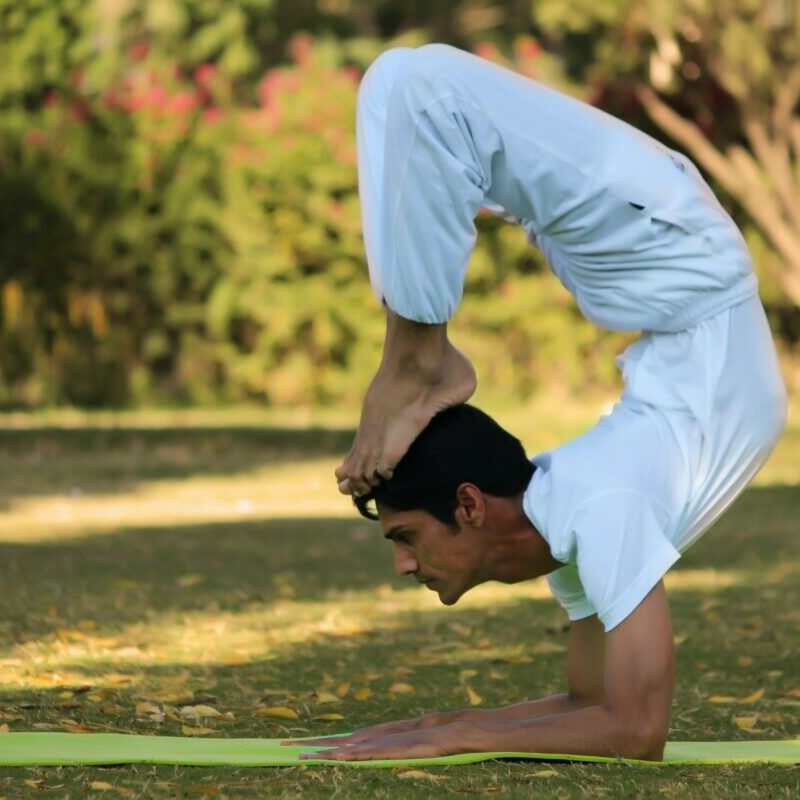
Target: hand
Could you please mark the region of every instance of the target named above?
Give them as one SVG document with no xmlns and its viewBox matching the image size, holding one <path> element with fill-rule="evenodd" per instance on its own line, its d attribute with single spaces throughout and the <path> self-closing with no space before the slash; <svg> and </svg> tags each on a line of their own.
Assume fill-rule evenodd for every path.
<svg viewBox="0 0 800 800">
<path fill-rule="evenodd" d="M 358 730 L 351 734 L 335 737 L 328 736 L 314 739 L 304 739 L 301 744 L 312 746 L 322 746 L 346 744 L 353 744 L 380 737 L 436 727 L 454 722 L 461 715 L 466 712 L 455 711 L 457 712 L 435 712 L 407 720 L 394 721 L 366 727 Z M 288 746 L 298 746 L 298 742 L 294 740 L 287 740 L 280 744 Z"/>
<path fill-rule="evenodd" d="M 403 759 L 437 757 L 472 751 L 465 738 L 465 727 L 457 723 L 449 725 L 396 733 L 383 733 L 358 741 L 346 741 L 329 750 L 300 754 L 300 760 L 317 759 L 348 761 L 357 761 L 383 759 Z M 316 740 L 323 745 L 326 740 Z"/>
</svg>

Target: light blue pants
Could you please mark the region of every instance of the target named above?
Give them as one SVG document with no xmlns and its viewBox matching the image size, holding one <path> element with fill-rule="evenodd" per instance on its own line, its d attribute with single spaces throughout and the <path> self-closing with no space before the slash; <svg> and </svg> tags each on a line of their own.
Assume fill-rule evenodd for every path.
<svg viewBox="0 0 800 800">
<path fill-rule="evenodd" d="M 743 239 L 691 162 L 627 124 L 595 108 L 475 56 L 444 45 L 429 45 L 416 49 L 402 48 L 384 52 L 369 69 L 360 87 L 357 128 L 360 190 L 364 233 L 371 281 L 377 295 L 402 317 L 437 324 L 451 318 L 461 298 L 465 270 L 476 239 L 475 216 L 481 207 L 501 208 L 520 221 L 545 253 L 552 269 L 590 320 L 611 330 L 683 330 L 757 293 L 756 281 Z"/>
<path fill-rule="evenodd" d="M 370 280 L 377 295 L 402 317 L 435 324 L 450 319 L 461 297 L 464 273 L 476 236 L 474 219 L 480 207 L 498 205 L 520 220 L 546 253 L 555 273 L 573 294 L 587 317 L 612 329 L 646 331 L 619 360 L 626 386 L 619 411 L 644 406 L 660 418 L 665 435 L 672 438 L 675 469 L 685 483 L 685 512 L 674 534 L 679 550 L 691 544 L 741 491 L 768 456 L 785 424 L 786 398 L 775 352 L 744 241 L 690 161 L 610 115 L 470 55 L 439 44 L 421 48 L 388 50 L 372 65 L 361 85 L 358 108 L 359 185 Z M 643 462 L 658 455 L 642 451 Z"/>
</svg>

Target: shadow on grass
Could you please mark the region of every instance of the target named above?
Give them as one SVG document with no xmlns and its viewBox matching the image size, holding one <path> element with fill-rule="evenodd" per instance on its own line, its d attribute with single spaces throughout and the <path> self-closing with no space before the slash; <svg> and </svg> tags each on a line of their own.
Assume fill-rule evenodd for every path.
<svg viewBox="0 0 800 800">
<path fill-rule="evenodd" d="M 49 494 L 82 484 L 92 493 L 131 491 L 139 482 L 163 479 L 177 479 L 206 475 L 223 476 L 240 474 L 261 466 L 318 457 L 343 455 L 350 449 L 355 432 L 352 428 L 296 428 L 231 426 L 227 427 L 147 428 L 125 427 L 9 429 L 0 433 L 0 510 L 7 508 L 14 497 Z"/>
<path fill-rule="evenodd" d="M 0 642 L 35 637 L 55 627 L 70 627 L 91 618 L 107 631 L 169 611 L 198 611 L 208 608 L 236 611 L 255 603 L 268 604 L 279 599 L 324 600 L 341 591 L 370 589 L 392 580 L 391 551 L 377 525 L 355 517 L 351 519 L 295 519 L 178 526 L 125 531 L 57 541 L 30 543 L 0 543 Z"/>
<path fill-rule="evenodd" d="M 370 590 L 385 584 L 408 587 L 413 581 L 394 577 L 390 546 L 381 538 L 379 525 L 354 517 L 246 521 L 113 531 L 89 537 L 30 543 L 0 543 L 0 643 L 18 642 L 91 619 L 108 632 L 168 611 L 202 611 L 208 607 L 229 612 L 282 599 L 313 601 L 334 600 L 341 592 Z M 767 581 L 771 573 L 792 575 L 798 566 L 800 540 L 797 534 L 799 487 L 750 488 L 725 515 L 677 564 L 673 570 L 762 570 Z"/>
</svg>

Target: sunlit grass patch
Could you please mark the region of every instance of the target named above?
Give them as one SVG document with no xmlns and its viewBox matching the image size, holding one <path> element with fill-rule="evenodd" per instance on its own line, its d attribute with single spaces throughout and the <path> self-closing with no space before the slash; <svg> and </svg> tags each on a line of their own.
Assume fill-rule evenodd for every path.
<svg viewBox="0 0 800 800">
<path fill-rule="evenodd" d="M 390 547 L 337 491 L 331 473 L 350 438 L 347 423 L 312 434 L 288 424 L 263 431 L 253 424 L 221 426 L 213 415 L 170 428 L 128 418 L 122 430 L 84 417 L 67 431 L 32 427 L 1 439 L 0 490 L 0 730 L 114 731 L 183 736 L 294 736 L 327 733 L 440 708 L 504 704 L 564 689 L 565 619 L 542 580 L 511 586 L 488 584 L 469 593 L 454 608 L 442 608 L 433 593 L 392 576 Z M 799 734 L 800 543 L 798 536 L 800 437 L 792 427 L 760 480 L 668 575 L 679 665 L 672 737 L 683 739 L 788 738 Z M 760 797 L 793 797 L 799 789 L 796 770 L 764 767 L 642 771 L 629 768 L 495 763 L 465 768 L 426 770 L 432 777 L 385 772 L 307 769 L 262 771 L 149 768 L 0 771 L 0 797 L 44 792 L 110 794 L 117 790 L 89 788 L 94 781 L 144 797 L 222 795 L 229 797 L 424 797 L 443 794 L 576 797 L 675 796 L 701 799 L 736 796 L 742 786 L 759 786 Z M 585 408 L 537 414 L 508 410 L 503 421 L 536 451 L 581 431 L 603 408 Z"/>
</svg>

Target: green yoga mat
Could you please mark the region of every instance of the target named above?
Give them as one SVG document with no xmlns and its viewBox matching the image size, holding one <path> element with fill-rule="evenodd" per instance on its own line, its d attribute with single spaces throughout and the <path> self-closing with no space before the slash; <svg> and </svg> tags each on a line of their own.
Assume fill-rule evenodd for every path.
<svg viewBox="0 0 800 800">
<path fill-rule="evenodd" d="M 504 752 L 464 754 L 435 758 L 346 762 L 319 759 L 299 760 L 300 753 L 322 750 L 326 748 L 303 746 L 301 739 L 296 746 L 280 746 L 280 739 L 211 739 L 118 734 L 76 734 L 53 732 L 15 732 L 0 735 L 0 766 L 110 765 L 115 764 L 157 764 L 195 766 L 228 766 L 253 767 L 336 764 L 340 766 L 377 767 L 456 765 L 501 758 L 615 763 L 619 759 L 590 756 Z M 779 741 L 693 742 L 668 742 L 663 764 L 775 763 L 800 764 L 800 739 Z M 635 762 L 655 766 L 654 762 Z"/>
</svg>

